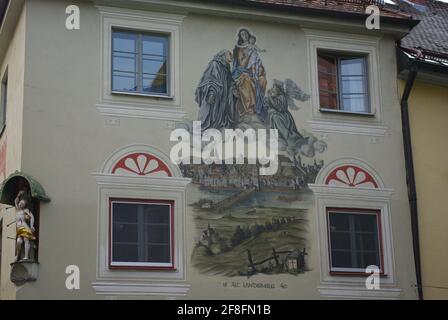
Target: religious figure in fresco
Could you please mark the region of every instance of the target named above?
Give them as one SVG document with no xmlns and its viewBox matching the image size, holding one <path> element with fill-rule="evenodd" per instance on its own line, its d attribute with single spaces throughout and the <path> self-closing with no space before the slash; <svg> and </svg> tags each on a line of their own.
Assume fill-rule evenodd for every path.
<svg viewBox="0 0 448 320">
<path fill-rule="evenodd" d="M 227 50 L 221 50 L 212 60 L 205 71 L 196 90 L 195 99 L 199 106 L 199 111 L 198 118 L 201 122 L 202 131 L 212 128 L 216 129 L 227 128 L 233 128 L 235 121 L 235 109 L 233 84 L 230 66 L 232 62 L 232 53 Z"/>
<path fill-rule="evenodd" d="M 312 195 L 307 183 L 313 183 L 324 162 L 316 157 L 318 153 L 325 152 L 326 144 L 296 125 L 292 112 L 300 108 L 295 103 L 307 101 L 310 97 L 292 80 L 287 78 L 283 81 L 272 79 L 272 84 L 268 90 L 266 71 L 260 55 L 263 51 L 257 44 L 257 38 L 249 29 L 241 28 L 236 35 L 238 39 L 232 53 L 228 50 L 222 50 L 209 63 L 196 90 L 196 101 L 199 106 L 198 116 L 203 131 L 211 128 L 218 129 L 260 130 L 276 129 L 278 134 L 278 171 L 271 175 L 260 175 L 259 164 L 244 163 L 240 164 L 190 164 L 180 164 L 183 176 L 191 178 L 189 200 L 196 227 L 195 245 L 192 253 L 191 262 L 202 274 L 219 275 L 231 277 L 244 276 L 250 277 L 256 274 L 288 274 L 296 276 L 310 270 L 306 256 L 309 249 L 307 237 L 309 222 L 308 212 Z M 191 123 L 180 124 L 193 133 Z"/>
<path fill-rule="evenodd" d="M 325 150 L 326 146 L 324 143 L 311 136 L 306 137 L 299 133 L 294 120 L 288 108 L 294 108 L 293 99 L 306 100 L 310 97 L 302 93 L 291 79 L 287 79 L 284 83 L 275 79 L 272 88 L 268 90 L 267 96 L 264 101 L 266 109 L 268 110 L 269 125 L 271 129 L 277 129 L 279 137 L 287 147 L 288 152 L 292 155 L 299 154 L 309 157 L 313 157 L 316 151 L 321 152 Z"/>
<path fill-rule="evenodd" d="M 14 201 L 16 209 L 16 256 L 15 261 L 19 261 L 21 256 L 22 250 L 22 245 L 24 245 L 24 251 L 23 260 L 28 260 L 31 246 L 30 241 L 36 240 L 35 234 L 34 223 L 34 217 L 31 211 L 27 207 L 27 201 L 25 195 L 26 191 L 21 190 L 18 194 Z"/>
<path fill-rule="evenodd" d="M 238 31 L 238 40 L 233 52 L 234 57 L 232 74 L 235 82 L 239 97 L 236 102 L 236 107 L 240 115 L 249 114 L 257 114 L 262 122 L 265 120 L 266 114 L 263 102 L 267 84 L 265 69 L 259 55 L 260 50 L 256 44 L 256 37 L 247 29 L 243 28 Z"/>
</svg>

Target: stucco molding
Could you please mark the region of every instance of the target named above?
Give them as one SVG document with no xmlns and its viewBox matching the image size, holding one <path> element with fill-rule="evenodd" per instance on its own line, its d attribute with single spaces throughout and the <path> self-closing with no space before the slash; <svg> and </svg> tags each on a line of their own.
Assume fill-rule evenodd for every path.
<svg viewBox="0 0 448 320">
<path fill-rule="evenodd" d="M 312 131 L 316 133 L 347 134 L 358 135 L 362 135 L 376 137 L 384 137 L 389 127 L 385 126 L 370 125 L 366 124 L 336 121 L 325 120 L 325 121 L 311 120 L 307 121 Z"/>
<path fill-rule="evenodd" d="M 318 185 L 324 185 L 327 177 L 335 168 L 345 165 L 351 165 L 356 166 L 362 168 L 367 171 L 371 175 L 372 175 L 378 184 L 378 188 L 384 191 L 389 189 L 385 189 L 385 185 L 380 175 L 374 167 L 370 164 L 364 160 L 352 158 L 343 158 L 332 161 L 323 168 L 319 172 L 316 178 L 315 183 Z"/>
<path fill-rule="evenodd" d="M 347 158 L 334 161 L 322 169 L 318 175 L 315 184 L 310 184 L 309 188 L 313 191 L 315 202 L 316 225 L 318 237 L 318 245 L 320 257 L 320 286 L 325 289 L 318 289 L 323 297 L 334 297 L 338 296 L 349 298 L 359 296 L 369 297 L 376 294 L 381 297 L 382 292 L 371 293 L 365 287 L 365 277 L 356 275 L 350 276 L 346 275 L 342 276 L 330 274 L 329 245 L 327 219 L 326 214 L 328 208 L 354 208 L 379 210 L 382 227 L 381 241 L 383 250 L 384 274 L 380 279 L 380 285 L 390 288 L 393 291 L 385 291 L 390 293 L 396 291 L 395 256 L 393 246 L 393 238 L 391 220 L 391 198 L 394 193 L 394 189 L 386 188 L 382 179 L 374 167 L 359 159 L 351 159 Z M 365 170 L 375 178 L 378 184 L 378 188 L 349 187 L 324 184 L 331 171 L 343 165 L 350 165 L 357 166 Z"/>
<path fill-rule="evenodd" d="M 384 136 L 388 128 L 383 124 L 382 113 L 382 98 L 380 85 L 381 81 L 381 70 L 379 61 L 380 37 L 376 36 L 370 36 L 350 35 L 343 33 L 309 29 L 304 29 L 306 40 L 309 65 L 309 83 L 311 95 L 312 116 L 308 123 L 314 132 L 352 134 L 374 136 Z M 368 75 L 370 106 L 370 113 L 366 115 L 351 113 L 323 112 L 320 110 L 317 54 L 317 50 L 328 50 L 346 53 L 366 54 L 368 63 Z"/>
<path fill-rule="evenodd" d="M 98 295 L 136 295 L 134 296 L 143 295 L 170 296 L 185 296 L 189 292 L 190 288 L 190 284 L 170 283 L 150 283 L 112 282 L 107 282 L 93 282 L 92 286 Z"/>
<path fill-rule="evenodd" d="M 98 111 L 101 115 L 108 116 L 176 121 L 184 118 L 186 113 L 182 106 L 181 81 L 182 24 L 184 15 L 150 11 L 143 11 L 102 6 L 96 6 L 100 13 L 101 25 L 101 59 L 102 77 L 99 101 L 96 105 Z M 155 32 L 168 35 L 170 39 L 169 52 L 169 96 L 146 95 L 129 93 L 112 93 L 111 80 L 112 32 L 113 28 L 148 32 Z"/>
<path fill-rule="evenodd" d="M 345 286 L 341 287 L 335 286 L 321 286 L 317 288 L 319 292 L 322 297 L 332 299 L 369 299 L 394 300 L 399 299 L 402 292 L 402 290 L 397 288 L 381 288 L 377 290 L 371 290 L 361 287 L 353 287 Z"/>
<path fill-rule="evenodd" d="M 132 295 L 185 295 L 189 289 L 189 285 L 185 283 L 186 279 L 186 237 L 185 232 L 186 210 L 186 189 L 191 180 L 183 177 L 178 167 L 172 163 L 166 154 L 154 147 L 141 144 L 135 144 L 122 147 L 112 153 L 104 162 L 99 171 L 91 173 L 98 186 L 97 267 L 96 280 L 92 282 L 92 286 L 97 294 Z M 173 256 L 174 262 L 174 270 L 150 270 L 143 272 L 136 270 L 111 270 L 108 263 L 110 254 L 109 247 L 109 200 L 112 198 L 148 199 L 167 200 L 174 201 L 174 252 Z M 120 159 L 136 152 L 144 152 L 156 157 L 167 165 L 173 176 L 129 175 L 112 173 L 114 167 Z"/>
<path fill-rule="evenodd" d="M 99 173 L 103 174 L 107 174 L 111 173 L 114 166 L 118 160 L 129 154 L 137 152 L 148 153 L 153 155 L 161 160 L 167 165 L 174 177 L 181 178 L 183 177 L 181 172 L 178 166 L 171 161 L 170 157 L 166 155 L 163 151 L 154 146 L 146 144 L 140 144 L 136 143 L 136 144 L 127 145 L 118 149 L 113 151 L 106 159 L 102 165 Z"/>
</svg>

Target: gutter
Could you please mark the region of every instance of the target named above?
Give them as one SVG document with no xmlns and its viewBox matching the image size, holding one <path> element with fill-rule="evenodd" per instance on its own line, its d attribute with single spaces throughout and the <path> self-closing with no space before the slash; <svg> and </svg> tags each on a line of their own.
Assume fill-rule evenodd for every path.
<svg viewBox="0 0 448 320">
<path fill-rule="evenodd" d="M 419 300 L 423 300 L 422 278 L 421 267 L 420 243 L 419 236 L 418 215 L 417 198 L 414 167 L 412 147 L 410 127 L 408 101 L 415 80 L 418 72 L 418 67 L 414 60 L 406 67 L 409 71 L 401 101 L 401 113 L 405 160 L 406 176 L 408 192 L 408 197 L 410 206 L 412 238 L 416 276 L 418 296 Z M 398 47 L 397 50 L 401 50 Z"/>
</svg>

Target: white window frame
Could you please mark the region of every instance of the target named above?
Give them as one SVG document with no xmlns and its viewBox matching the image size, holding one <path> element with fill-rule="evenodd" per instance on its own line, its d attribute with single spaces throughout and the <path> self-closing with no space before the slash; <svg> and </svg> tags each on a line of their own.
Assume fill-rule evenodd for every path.
<svg viewBox="0 0 448 320">
<path fill-rule="evenodd" d="M 321 170 L 314 184 L 309 184 L 309 188 L 313 191 L 315 200 L 316 230 L 318 238 L 320 261 L 320 283 L 318 290 L 322 297 L 329 298 L 344 298 L 369 299 L 373 298 L 390 299 L 398 299 L 402 291 L 397 286 L 395 267 L 392 229 L 390 212 L 393 189 L 386 188 L 380 177 L 372 167 L 362 160 L 354 159 L 341 159 L 331 163 Z M 382 230 L 381 238 L 383 249 L 383 274 L 380 278 L 381 286 L 379 290 L 368 290 L 365 285 L 366 277 L 361 275 L 338 275 L 332 274 L 330 264 L 329 238 L 327 218 L 327 208 L 346 208 L 379 210 Z M 328 174 L 334 169 L 343 165 L 354 165 L 362 168 L 372 174 L 379 186 L 374 189 L 326 185 L 324 181 Z"/>
<path fill-rule="evenodd" d="M 144 118 L 176 121 L 184 118 L 186 113 L 182 107 L 181 94 L 181 38 L 183 15 L 133 10 L 99 6 L 101 21 L 101 50 L 102 70 L 101 93 L 97 108 L 100 114 L 107 116 L 118 117 Z M 168 95 L 153 94 L 112 91 L 112 30 L 125 30 L 131 32 L 155 33 L 167 35 L 169 39 L 169 45 L 168 52 L 169 56 L 168 81 Z"/>
<path fill-rule="evenodd" d="M 179 168 L 171 163 L 170 158 L 154 147 L 145 145 L 130 145 L 116 151 L 104 163 L 101 170 L 92 174 L 98 185 L 98 228 L 97 265 L 96 280 L 92 282 L 92 286 L 98 295 L 146 295 L 183 296 L 188 293 L 190 285 L 186 283 L 186 237 L 185 232 L 186 210 L 186 187 L 192 180 L 188 178 L 183 178 Z M 114 270 L 109 267 L 109 201 L 111 198 L 152 199 L 174 201 L 174 219 L 173 223 L 174 235 L 174 268 L 170 270 Z M 147 152 L 162 160 L 169 168 L 173 176 L 169 177 L 126 176 L 111 173 L 116 162 L 124 156 L 136 152 Z"/>
<path fill-rule="evenodd" d="M 313 132 L 326 134 L 331 133 L 340 133 L 372 136 L 377 137 L 381 137 L 385 135 L 388 128 L 384 125 L 382 116 L 381 103 L 381 92 L 380 88 L 381 76 L 378 53 L 380 49 L 380 37 L 372 36 L 358 36 L 328 31 L 309 29 L 304 29 L 305 34 L 307 41 L 309 68 L 309 80 L 311 91 L 312 116 L 308 122 Z M 369 113 L 352 112 L 344 110 L 320 109 L 318 71 L 318 50 L 338 52 L 342 54 L 365 55 L 367 61 L 368 71 Z"/>
</svg>

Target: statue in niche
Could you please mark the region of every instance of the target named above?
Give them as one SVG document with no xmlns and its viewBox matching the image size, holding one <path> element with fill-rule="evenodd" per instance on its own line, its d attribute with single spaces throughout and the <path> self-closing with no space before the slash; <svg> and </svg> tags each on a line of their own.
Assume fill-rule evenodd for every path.
<svg viewBox="0 0 448 320">
<path fill-rule="evenodd" d="M 35 234 L 34 221 L 34 217 L 32 213 L 28 207 L 30 199 L 26 191 L 22 189 L 18 194 L 14 201 L 16 209 L 16 256 L 15 261 L 24 260 L 29 260 L 30 256 L 31 242 L 32 241 L 36 240 Z M 24 247 L 23 257 L 21 259 L 22 253 L 22 247 Z"/>
</svg>

